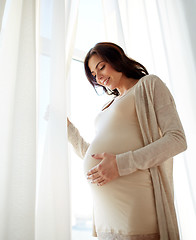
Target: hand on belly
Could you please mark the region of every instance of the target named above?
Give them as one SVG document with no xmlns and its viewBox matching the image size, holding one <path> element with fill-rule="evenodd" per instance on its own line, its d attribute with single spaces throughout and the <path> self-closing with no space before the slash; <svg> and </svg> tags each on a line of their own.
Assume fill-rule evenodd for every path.
<svg viewBox="0 0 196 240">
<path fill-rule="evenodd" d="M 98 160 L 97 165 L 91 169 L 87 172 L 87 179 L 90 179 L 92 183 L 94 183 L 98 185 L 99 186 L 101 186 L 119 177 L 119 175 L 116 160 L 116 155 L 108 153 L 99 153 L 101 154 L 96 154 L 92 155 L 93 158 Z"/>
</svg>

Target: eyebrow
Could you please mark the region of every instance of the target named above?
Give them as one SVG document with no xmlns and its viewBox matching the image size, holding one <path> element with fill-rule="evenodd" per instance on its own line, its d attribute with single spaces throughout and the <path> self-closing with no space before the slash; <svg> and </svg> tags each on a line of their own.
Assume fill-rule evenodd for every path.
<svg viewBox="0 0 196 240">
<path fill-rule="evenodd" d="M 105 62 L 103 61 L 101 61 L 99 62 L 98 62 L 95 68 L 96 70 L 98 66 L 101 62 Z M 90 72 L 93 73 L 95 71 Z"/>
</svg>

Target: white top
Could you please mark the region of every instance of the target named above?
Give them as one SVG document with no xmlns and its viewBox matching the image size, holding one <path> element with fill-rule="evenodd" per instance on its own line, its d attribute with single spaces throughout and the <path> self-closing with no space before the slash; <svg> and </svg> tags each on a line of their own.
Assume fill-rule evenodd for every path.
<svg viewBox="0 0 196 240">
<path fill-rule="evenodd" d="M 149 169 L 142 171 L 138 170 L 132 174 L 126 175 L 112 181 L 100 187 L 94 184 L 90 184 L 92 190 L 94 201 L 94 209 L 95 227 L 97 232 L 106 232 L 119 233 L 127 235 L 149 234 L 158 232 L 152 184 Z M 95 121 L 96 136 L 89 147 L 84 158 L 84 171 L 85 173 L 100 162 L 99 160 L 91 158 L 91 154 L 106 152 L 109 153 L 118 154 L 143 147 L 144 146 L 140 129 L 135 108 L 134 93 L 135 85 L 121 96 L 115 98 L 112 104 L 107 108 L 99 113 L 96 118 Z"/>
</svg>

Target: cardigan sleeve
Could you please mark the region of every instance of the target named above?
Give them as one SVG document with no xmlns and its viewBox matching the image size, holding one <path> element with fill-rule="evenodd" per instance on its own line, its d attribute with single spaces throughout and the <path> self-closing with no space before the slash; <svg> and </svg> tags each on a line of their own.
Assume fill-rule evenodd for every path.
<svg viewBox="0 0 196 240">
<path fill-rule="evenodd" d="M 83 159 L 88 148 L 90 144 L 84 140 L 82 136 L 81 136 L 79 131 L 74 125 L 71 121 L 70 122 L 67 128 L 68 140 L 72 145 L 76 154 L 81 158 Z"/>
<path fill-rule="evenodd" d="M 160 138 L 150 143 L 143 147 L 133 151 L 130 151 L 116 155 L 116 159 L 119 173 L 121 176 L 129 174 L 134 172 L 137 170 L 144 170 L 152 167 L 156 167 L 166 160 L 186 150 L 187 146 L 186 140 L 183 128 L 176 109 L 175 103 L 171 94 L 169 90 L 166 86 L 160 79 L 155 77 L 153 81 L 149 81 L 147 91 L 152 92 L 149 94 L 145 94 L 151 96 L 146 98 L 146 101 L 151 101 L 153 111 L 148 114 L 143 114 L 143 118 L 148 118 L 148 122 L 151 120 L 149 115 L 154 114 L 156 118 L 156 122 L 155 129 L 157 129 L 157 125 L 160 130 L 161 134 Z M 145 109 L 140 109 L 141 111 Z"/>
</svg>

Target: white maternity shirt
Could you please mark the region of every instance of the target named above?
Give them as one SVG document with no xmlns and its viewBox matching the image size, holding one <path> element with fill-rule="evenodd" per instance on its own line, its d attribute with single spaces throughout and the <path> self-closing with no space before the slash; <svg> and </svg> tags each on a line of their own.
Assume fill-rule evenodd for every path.
<svg viewBox="0 0 196 240">
<path fill-rule="evenodd" d="M 105 233 L 129 236 L 141 235 L 158 233 L 157 221 L 155 208 L 154 195 L 150 173 L 148 169 L 143 171 L 139 170 L 131 174 L 120 177 L 102 186 L 98 186 L 95 184 L 90 184 L 93 195 L 94 207 L 94 218 L 96 231 L 98 236 Z M 115 98 L 111 105 L 99 113 L 95 120 L 96 135 L 89 147 L 85 155 L 84 162 L 84 168 L 85 174 L 93 167 L 98 164 L 99 160 L 91 158 L 91 154 L 107 152 L 108 153 L 118 154 L 143 147 L 144 146 L 135 108 L 134 93 L 135 85 L 124 94 Z"/>
</svg>

